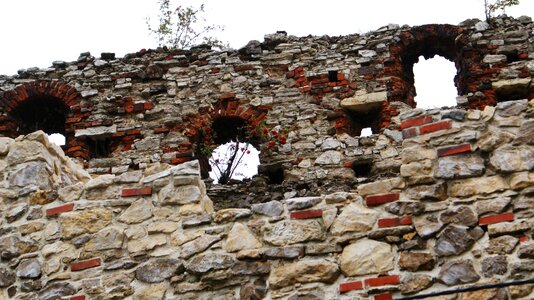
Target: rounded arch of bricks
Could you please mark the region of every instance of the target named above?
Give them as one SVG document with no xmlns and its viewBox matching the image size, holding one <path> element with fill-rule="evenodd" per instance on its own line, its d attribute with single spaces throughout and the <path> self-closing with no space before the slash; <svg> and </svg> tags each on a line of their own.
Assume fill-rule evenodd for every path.
<svg viewBox="0 0 534 300">
<path fill-rule="evenodd" d="M 74 132 L 74 128 L 73 124 L 67 121 L 81 111 L 79 105 L 81 99 L 80 95 L 76 89 L 63 82 L 56 80 L 38 80 L 33 82 L 25 83 L 16 87 L 15 89 L 5 92 L 0 99 L 0 106 L 2 111 L 0 117 L 0 134 L 4 136 L 15 137 L 24 133 L 19 131 L 18 127 L 15 120 L 12 115 L 19 106 L 27 101 L 37 97 L 48 97 L 53 98 L 65 105 L 66 113 L 65 135 L 68 147 L 69 140 L 73 142 Z"/>
<path fill-rule="evenodd" d="M 176 159 L 172 161 L 175 165 L 193 159 L 194 151 L 194 146 L 202 142 L 201 132 L 206 128 L 212 126 L 214 120 L 224 117 L 234 117 L 241 118 L 247 124 L 258 124 L 266 118 L 267 114 L 271 107 L 263 105 L 259 106 L 251 106 L 242 104 L 234 93 L 229 93 L 220 96 L 215 104 L 211 106 L 203 107 L 199 108 L 197 113 L 185 116 L 183 126 L 183 134 L 188 137 L 189 141 L 188 146 L 181 150 L 182 153 L 177 155 Z M 207 163 L 199 159 L 200 164 Z"/>
</svg>

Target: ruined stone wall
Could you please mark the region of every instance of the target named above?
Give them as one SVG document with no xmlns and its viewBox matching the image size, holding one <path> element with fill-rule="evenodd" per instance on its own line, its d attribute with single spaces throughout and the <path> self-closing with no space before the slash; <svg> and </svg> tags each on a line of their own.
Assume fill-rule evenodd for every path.
<svg viewBox="0 0 534 300">
<path fill-rule="evenodd" d="M 368 34 L 339 37 L 294 37 L 281 33 L 266 36 L 264 43 L 252 42 L 242 49 L 217 52 L 201 47 L 188 51 L 147 50 L 118 59 L 106 52 L 98 59 L 85 52 L 75 63 L 55 62 L 51 68 L 21 70 L 17 76 L 0 76 L 0 132 L 9 138 L 0 139 L 2 185 L 0 191 L 0 297 L 18 299 L 122 299 L 256 299 L 260 298 L 323 299 L 385 299 L 467 286 L 530 279 L 533 271 L 532 236 L 534 168 L 533 132 L 534 23 L 527 16 L 516 20 L 504 16 L 489 23 L 468 20 L 460 25 L 428 25 L 411 28 L 390 25 Z M 220 117 L 236 117 L 247 123 L 265 121 L 268 126 L 287 131 L 287 143 L 261 155 L 260 175 L 247 182 L 221 186 L 200 179 L 194 148 L 198 131 Z M 412 65 L 419 56 L 441 55 L 455 62 L 457 70 L 458 107 L 426 110 L 415 109 Z M 532 284 L 453 295 L 446 299 L 532 299 Z M 48 142 L 41 132 L 11 140 L 36 129 L 64 133 L 68 141 L 62 150 Z M 42 119 L 30 108 L 37 107 L 58 118 Z M 373 127 L 373 136 L 359 137 L 362 127 Z M 271 175 L 282 170 L 281 183 L 271 183 Z"/>
</svg>

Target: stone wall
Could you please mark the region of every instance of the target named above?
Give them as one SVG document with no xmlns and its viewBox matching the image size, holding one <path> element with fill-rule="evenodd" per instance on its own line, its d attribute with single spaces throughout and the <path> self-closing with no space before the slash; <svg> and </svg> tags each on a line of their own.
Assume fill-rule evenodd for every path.
<svg viewBox="0 0 534 300">
<path fill-rule="evenodd" d="M 21 70 L 17 76 L 0 76 L 0 143 L 0 298 L 13 299 L 288 299 L 388 299 L 471 286 L 531 279 L 533 270 L 534 132 L 534 23 L 528 18 L 499 17 L 490 23 L 468 20 L 459 25 L 428 25 L 413 27 L 389 25 L 367 34 L 338 37 L 295 37 L 280 33 L 266 36 L 264 43 L 253 41 L 242 49 L 217 52 L 201 46 L 191 50 L 144 50 L 119 59 L 105 52 L 98 59 L 84 52 L 76 62 L 54 62 L 52 68 Z M 194 150 L 200 129 L 221 117 L 235 117 L 246 123 L 263 121 L 269 126 L 287 132 L 287 143 L 261 155 L 260 175 L 247 182 L 219 186 L 201 178 Z M 457 108 L 415 109 L 412 65 L 421 56 L 441 55 L 455 62 L 458 72 L 455 81 L 459 93 Z M 437 299 L 532 299 L 532 284 L 462 293 Z M 42 131 L 64 133 L 68 142 L 62 149 L 50 143 Z M 372 126 L 374 135 L 361 138 L 360 130 Z M 271 183 L 274 172 L 282 180 Z"/>
</svg>

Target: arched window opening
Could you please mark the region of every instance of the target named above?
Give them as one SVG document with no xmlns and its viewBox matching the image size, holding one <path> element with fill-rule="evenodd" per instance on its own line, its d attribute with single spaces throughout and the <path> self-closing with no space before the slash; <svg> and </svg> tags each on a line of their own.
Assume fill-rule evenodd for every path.
<svg viewBox="0 0 534 300">
<path fill-rule="evenodd" d="M 441 56 L 429 59 L 425 59 L 420 55 L 419 61 L 414 64 L 413 69 L 416 92 L 415 100 L 417 107 L 426 109 L 444 107 L 452 107 L 456 106 L 456 101 L 457 91 L 454 82 L 454 78 L 457 72 L 454 63 Z"/>
<path fill-rule="evenodd" d="M 213 121 L 211 128 L 213 132 L 214 142 L 218 147 L 214 149 L 208 161 L 211 169 L 208 176 L 213 179 L 215 184 L 225 184 L 233 180 L 241 181 L 249 179 L 258 174 L 259 158 L 260 153 L 255 146 L 258 146 L 258 141 L 254 140 L 247 128 L 247 124 L 245 120 L 239 117 L 231 116 L 233 117 L 219 117 Z"/>
<path fill-rule="evenodd" d="M 22 134 L 27 134 L 38 130 L 42 130 L 51 137 L 54 136 L 53 142 L 58 142 L 62 141 L 63 145 L 65 144 L 65 124 L 68 108 L 65 104 L 55 97 L 45 96 L 35 96 L 21 103 L 12 111 L 10 115 L 14 120 L 17 127 L 17 131 Z"/>
</svg>

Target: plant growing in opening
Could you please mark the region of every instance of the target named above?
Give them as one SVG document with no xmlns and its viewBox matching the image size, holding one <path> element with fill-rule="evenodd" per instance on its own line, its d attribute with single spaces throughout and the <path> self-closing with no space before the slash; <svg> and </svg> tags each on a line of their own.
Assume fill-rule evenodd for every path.
<svg viewBox="0 0 534 300">
<path fill-rule="evenodd" d="M 255 122 L 247 123 L 243 122 L 242 125 L 235 129 L 234 133 L 229 142 L 221 145 L 217 144 L 218 138 L 218 132 L 212 128 L 213 122 L 202 120 L 201 127 L 196 134 L 196 142 L 193 148 L 195 156 L 198 157 L 202 167 L 212 169 L 210 174 L 216 183 L 223 184 L 229 183 L 232 179 L 241 180 L 249 178 L 258 172 L 247 172 L 254 165 L 254 161 L 258 161 L 255 166 L 259 165 L 259 151 L 253 146 L 256 146 L 266 152 L 272 151 L 275 147 L 286 143 L 287 139 L 283 131 L 279 129 L 269 129 L 264 122 Z M 209 164 L 203 163 L 206 159 Z"/>
<path fill-rule="evenodd" d="M 158 22 L 156 26 L 152 26 L 150 18 L 146 17 L 146 22 L 149 32 L 154 35 L 160 47 L 164 46 L 181 49 L 187 49 L 194 45 L 205 44 L 218 48 L 226 47 L 228 45 L 210 34 L 214 32 L 225 30 L 223 26 L 207 23 L 203 15 L 205 12 L 205 7 L 203 3 L 198 8 L 190 6 L 177 6 L 175 9 L 170 0 L 158 0 L 159 7 Z"/>
</svg>

